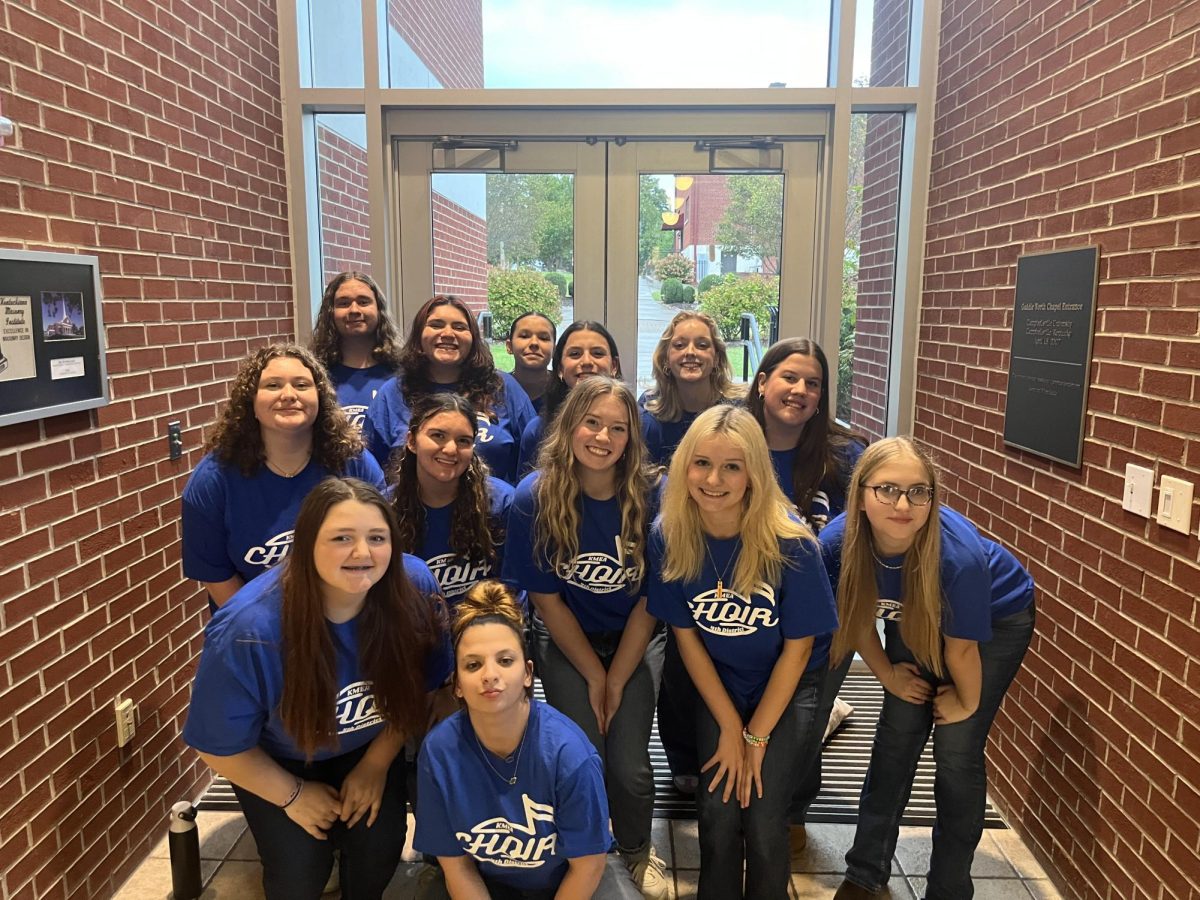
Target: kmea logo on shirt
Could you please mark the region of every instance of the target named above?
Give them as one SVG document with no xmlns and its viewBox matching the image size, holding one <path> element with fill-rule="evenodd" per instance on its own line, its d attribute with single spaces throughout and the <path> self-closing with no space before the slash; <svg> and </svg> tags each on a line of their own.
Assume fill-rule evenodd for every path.
<svg viewBox="0 0 1200 900">
<path fill-rule="evenodd" d="M 477 423 L 476 443 L 487 443 L 492 441 L 495 437 L 488 429 L 494 425 L 486 415 L 481 414 L 477 414 Z"/>
<path fill-rule="evenodd" d="M 876 618 L 889 621 L 900 621 L 902 617 L 902 612 L 903 604 L 899 601 L 890 599 L 878 598 L 876 605 Z"/>
<path fill-rule="evenodd" d="M 354 404 L 341 407 L 351 425 L 356 429 L 361 431 L 367 409 L 367 405 Z"/>
<path fill-rule="evenodd" d="M 294 530 L 287 530 L 265 541 L 264 545 L 250 547 L 244 556 L 244 560 L 249 564 L 271 567 L 282 561 L 290 552 L 293 542 Z"/>
<path fill-rule="evenodd" d="M 455 837 L 462 842 L 465 852 L 477 860 L 501 867 L 524 868 L 536 868 L 544 865 L 547 858 L 555 855 L 557 831 L 537 836 L 535 823 L 539 821 L 554 823 L 554 809 L 551 805 L 534 802 L 524 792 L 521 797 L 526 821 L 522 823 L 510 821 L 502 817 L 487 819 L 472 827 L 470 832 L 457 832 Z"/>
<path fill-rule="evenodd" d="M 693 618 L 698 627 L 711 634 L 724 637 L 738 637 L 753 634 L 760 628 L 775 628 L 780 623 L 775 611 L 776 603 L 774 588 L 764 582 L 757 585 L 751 598 L 725 588 L 719 598 L 716 589 L 710 589 L 694 596 L 689 602 Z M 754 597 L 762 597 L 768 605 L 755 605 Z"/>
<path fill-rule="evenodd" d="M 426 561 L 445 598 L 457 597 L 465 593 L 477 582 L 489 576 L 491 568 L 487 561 L 473 561 L 457 556 L 453 553 L 446 553 L 434 557 Z"/>
<path fill-rule="evenodd" d="M 338 734 L 346 734 L 374 726 L 383 722 L 383 718 L 377 709 L 373 691 L 373 683 L 369 681 L 358 681 L 350 684 L 341 689 L 336 697 L 335 716 L 338 727 Z"/>
<path fill-rule="evenodd" d="M 641 567 L 624 565 L 626 554 L 632 552 L 632 546 L 623 548 L 620 536 L 614 536 L 615 557 L 599 552 L 580 553 L 567 564 L 560 565 L 558 575 L 567 583 L 596 594 L 627 590 L 629 586 L 641 581 Z"/>
</svg>

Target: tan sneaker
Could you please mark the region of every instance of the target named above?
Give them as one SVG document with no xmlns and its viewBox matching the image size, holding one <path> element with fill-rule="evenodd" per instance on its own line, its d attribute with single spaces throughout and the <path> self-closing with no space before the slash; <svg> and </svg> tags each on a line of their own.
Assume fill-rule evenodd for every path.
<svg viewBox="0 0 1200 900">
<path fill-rule="evenodd" d="M 652 846 L 646 857 L 634 865 L 631 871 L 632 879 L 641 892 L 644 900 L 668 900 L 669 896 L 668 879 L 665 863 L 657 854 Z"/>
</svg>

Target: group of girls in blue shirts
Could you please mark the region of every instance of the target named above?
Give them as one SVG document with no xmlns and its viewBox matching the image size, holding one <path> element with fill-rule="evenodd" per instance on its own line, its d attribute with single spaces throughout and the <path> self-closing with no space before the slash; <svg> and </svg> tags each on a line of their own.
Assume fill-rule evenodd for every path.
<svg viewBox="0 0 1200 900">
<path fill-rule="evenodd" d="M 1014 557 L 941 502 L 937 472 L 920 446 L 902 437 L 867 443 L 837 423 L 830 403 L 828 363 L 819 345 L 799 338 L 770 347 L 749 389 L 733 384 L 719 328 L 702 313 L 680 312 L 667 327 L 653 357 L 655 387 L 638 399 L 622 381 L 617 345 L 601 323 L 576 321 L 561 332 L 538 313 L 519 317 L 508 336 L 515 372 L 498 373 L 473 315 L 458 299 L 438 296 L 421 307 L 401 345 L 377 285 L 363 273 L 343 273 L 325 291 L 310 351 L 276 344 L 248 357 L 183 498 L 184 573 L 206 585 L 213 608 L 183 738 L 234 784 L 258 843 L 267 897 L 319 897 L 339 851 L 343 897 L 379 897 L 397 868 L 410 800 L 417 822 L 413 845 L 431 861 L 417 885 L 420 897 L 666 897 L 665 870 L 651 843 L 654 787 L 648 748 L 655 710 L 677 785 L 696 792 L 701 853 L 700 898 L 786 898 L 792 856 L 804 849 L 804 815 L 820 784 L 820 744 L 834 696 L 856 651 L 887 689 L 840 898 L 874 897 L 883 891 L 917 759 L 933 730 L 938 814 L 926 898 L 971 897 L 970 863 L 983 826 L 986 734 L 1032 635 L 1034 585 Z M 405 755 L 417 759 L 416 796 L 405 789 Z M 531 699 L 535 668 L 548 702 Z"/>
</svg>

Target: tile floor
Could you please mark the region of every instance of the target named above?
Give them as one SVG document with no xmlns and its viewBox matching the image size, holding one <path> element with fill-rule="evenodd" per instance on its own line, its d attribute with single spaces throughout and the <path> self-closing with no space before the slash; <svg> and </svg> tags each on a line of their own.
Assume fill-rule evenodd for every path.
<svg viewBox="0 0 1200 900">
<path fill-rule="evenodd" d="M 256 900 L 263 897 L 256 847 L 240 813 L 202 812 L 198 818 L 201 840 L 202 873 L 206 887 L 202 900 Z M 1060 895 L 1037 862 L 1013 831 L 986 830 L 973 864 L 976 900 L 1058 900 Z M 853 825 L 810 825 L 805 865 L 796 867 L 792 879 L 792 896 L 798 900 L 829 900 L 839 884 L 844 870 L 843 856 L 853 837 Z M 695 897 L 699 860 L 695 821 L 655 820 L 655 846 L 672 871 L 676 900 Z M 902 828 L 889 887 L 892 900 L 920 900 L 930 848 L 929 828 Z M 117 893 L 116 900 L 168 900 L 172 892 L 166 836 Z M 400 867 L 385 895 L 385 900 L 411 900 L 420 863 L 404 863 Z M 337 894 L 328 894 L 326 900 L 336 900 Z"/>
</svg>

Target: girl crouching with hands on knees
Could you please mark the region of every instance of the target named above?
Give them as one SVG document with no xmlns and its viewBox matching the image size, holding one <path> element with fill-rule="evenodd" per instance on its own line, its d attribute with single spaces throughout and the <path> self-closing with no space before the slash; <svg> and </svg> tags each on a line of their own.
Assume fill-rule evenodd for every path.
<svg viewBox="0 0 1200 900">
<path fill-rule="evenodd" d="M 818 738 L 813 720 L 828 649 L 827 634 L 837 627 L 833 597 L 818 546 L 810 530 L 796 519 L 775 480 L 765 439 L 750 412 L 724 405 L 704 411 L 691 426 L 674 454 L 662 503 L 662 513 L 650 535 L 649 611 L 672 626 L 684 663 L 703 701 L 697 708 L 697 746 L 703 774 L 697 796 L 701 858 L 699 900 L 785 900 L 790 877 L 787 818 L 794 778 L 816 751 Z"/>
<path fill-rule="evenodd" d="M 603 771 L 598 754 L 582 731 L 562 713 L 532 698 L 532 664 L 524 647 L 525 622 L 513 592 L 497 581 L 478 582 L 455 607 L 452 628 L 455 662 L 454 691 L 464 708 L 433 729 L 423 743 L 418 762 L 418 790 L 421 800 L 414 841 L 415 849 L 437 857 L 441 868 L 427 870 L 418 881 L 417 900 L 543 900 L 566 899 L 638 900 L 639 895 L 624 864 L 612 849 Z"/>
<path fill-rule="evenodd" d="M 436 584 L 424 563 L 394 551 L 398 530 L 389 504 L 375 487 L 353 479 L 326 478 L 307 495 L 296 522 L 293 552 L 283 564 L 248 583 L 215 614 L 207 627 L 183 738 L 215 772 L 231 781 L 259 850 L 267 900 L 301 900 L 320 897 L 332 868 L 335 848 L 341 850 L 340 885 L 346 900 L 379 898 L 394 875 L 404 844 L 406 826 L 404 766 L 398 755 L 407 737 L 423 734 L 430 716 L 431 692 L 446 681 L 452 666 Z"/>
<path fill-rule="evenodd" d="M 973 895 L 970 867 L 982 830 L 986 798 L 985 744 L 992 722 L 1030 643 L 1034 626 L 1033 579 L 1007 549 L 981 536 L 968 519 L 940 504 L 937 472 L 928 455 L 908 438 L 894 437 L 875 443 L 864 452 L 852 477 L 846 512 L 821 531 L 822 549 L 837 591 L 842 627 L 832 643 L 835 659 L 858 651 L 886 690 L 861 797 L 859 819 L 838 900 L 877 897 L 887 884 L 901 816 L 908 800 L 920 755 L 932 728 L 934 743 L 936 816 L 925 900 L 969 900 Z M 884 644 L 876 633 L 876 619 L 884 620 Z"/>
</svg>

